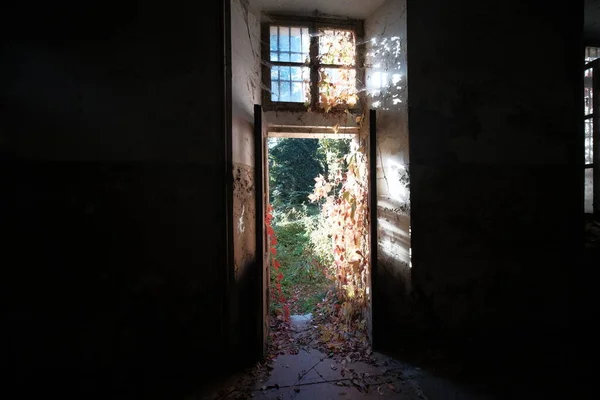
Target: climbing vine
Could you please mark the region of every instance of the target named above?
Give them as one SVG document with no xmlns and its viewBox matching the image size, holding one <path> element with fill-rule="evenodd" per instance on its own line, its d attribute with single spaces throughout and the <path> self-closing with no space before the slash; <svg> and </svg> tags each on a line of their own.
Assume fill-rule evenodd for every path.
<svg viewBox="0 0 600 400">
<path fill-rule="evenodd" d="M 288 321 L 290 316 L 290 310 L 282 291 L 281 282 L 284 278 L 284 276 L 280 269 L 280 262 L 276 259 L 277 251 L 276 247 L 277 243 L 276 235 L 272 225 L 273 215 L 273 207 L 268 203 L 265 215 L 265 221 L 270 257 L 269 257 L 271 269 L 275 276 L 275 286 L 278 291 L 271 291 L 271 300 L 275 303 L 277 303 L 282 306 L 283 316 L 284 320 Z"/>
<path fill-rule="evenodd" d="M 318 105 L 323 111 L 328 112 L 337 106 L 355 107 L 359 99 L 356 84 L 356 57 L 355 34 L 349 30 L 320 29 L 319 34 L 319 47 L 318 64 L 323 65 L 337 65 L 335 68 L 319 67 L 319 76 L 317 84 L 319 97 Z M 307 104 L 308 108 L 311 102 L 310 79 L 305 80 Z"/>
<path fill-rule="evenodd" d="M 331 239 L 334 260 L 330 268 L 330 274 L 335 280 L 341 305 L 340 309 L 341 317 L 350 322 L 362 316 L 368 305 L 367 289 L 369 281 L 369 240 L 368 179 L 368 170 L 364 148 L 353 142 L 350 152 L 346 157 L 347 171 L 337 170 L 332 176 L 326 177 L 319 175 L 315 180 L 315 190 L 309 197 L 312 202 L 322 201 L 322 214 L 330 230 L 328 234 Z M 335 187 L 340 187 L 338 192 L 333 191 Z"/>
</svg>

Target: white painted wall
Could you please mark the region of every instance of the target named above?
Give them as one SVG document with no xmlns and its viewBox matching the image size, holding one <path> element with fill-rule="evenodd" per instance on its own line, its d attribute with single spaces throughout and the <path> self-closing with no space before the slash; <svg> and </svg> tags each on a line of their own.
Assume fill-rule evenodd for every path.
<svg viewBox="0 0 600 400">
<path fill-rule="evenodd" d="M 365 20 L 365 36 L 368 41 L 367 45 L 366 68 L 367 100 L 368 107 L 377 110 L 377 173 L 377 198 L 379 233 L 378 237 L 380 263 L 387 266 L 390 272 L 396 273 L 410 265 L 409 209 L 410 205 L 409 189 L 404 182 L 407 177 L 407 170 L 409 159 L 407 89 L 406 31 L 406 0 L 388 0 Z"/>
<path fill-rule="evenodd" d="M 253 154 L 254 150 L 253 139 L 254 104 L 261 104 L 260 23 L 260 18 L 251 10 L 247 0 L 231 0 L 232 69 L 232 111 L 233 121 L 232 132 L 233 162 L 251 167 L 255 167 Z"/>
</svg>

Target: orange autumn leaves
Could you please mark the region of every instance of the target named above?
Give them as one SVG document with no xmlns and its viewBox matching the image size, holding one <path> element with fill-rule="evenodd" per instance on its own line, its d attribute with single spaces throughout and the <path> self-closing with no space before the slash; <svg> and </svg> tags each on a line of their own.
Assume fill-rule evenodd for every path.
<svg viewBox="0 0 600 400">
<path fill-rule="evenodd" d="M 330 268 L 330 274 L 336 278 L 339 294 L 343 302 L 341 313 L 347 322 L 363 313 L 368 304 L 367 287 L 369 280 L 369 246 L 368 171 L 364 150 L 354 143 L 350 153 L 346 158 L 348 169 L 344 174 L 339 170 L 332 176 L 326 178 L 321 175 L 315 178 L 315 187 L 313 193 L 308 197 L 314 202 L 324 198 L 322 206 L 322 213 L 328 223 L 331 240 L 331 250 L 334 256 L 334 261 Z M 332 193 L 332 189 L 341 186 L 337 193 Z"/>
</svg>

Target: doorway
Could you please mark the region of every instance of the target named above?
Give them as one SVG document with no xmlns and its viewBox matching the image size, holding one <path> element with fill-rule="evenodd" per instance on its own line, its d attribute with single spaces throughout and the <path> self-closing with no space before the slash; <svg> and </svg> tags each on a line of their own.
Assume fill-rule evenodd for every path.
<svg viewBox="0 0 600 400">
<path fill-rule="evenodd" d="M 371 171 L 365 134 L 361 137 L 358 132 L 320 132 L 313 129 L 309 132 L 289 127 L 282 129 L 264 124 L 261 108 L 256 106 L 257 198 L 257 212 L 261 212 L 265 217 L 257 231 L 261 237 L 257 242 L 263 250 L 263 291 L 263 355 L 295 354 L 303 348 L 312 347 L 328 353 L 369 353 L 371 349 L 371 237 L 370 178 Z M 302 335 L 298 334 L 298 324 L 302 325 Z"/>
</svg>

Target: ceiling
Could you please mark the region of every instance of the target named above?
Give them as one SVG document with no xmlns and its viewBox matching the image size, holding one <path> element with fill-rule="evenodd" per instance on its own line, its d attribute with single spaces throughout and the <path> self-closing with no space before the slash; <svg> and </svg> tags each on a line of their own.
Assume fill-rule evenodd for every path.
<svg viewBox="0 0 600 400">
<path fill-rule="evenodd" d="M 249 0 L 250 4 L 253 9 L 267 12 L 291 12 L 301 14 L 308 14 L 317 10 L 322 14 L 327 14 L 353 18 L 363 19 L 369 16 L 383 4 L 387 0 Z"/>
</svg>

